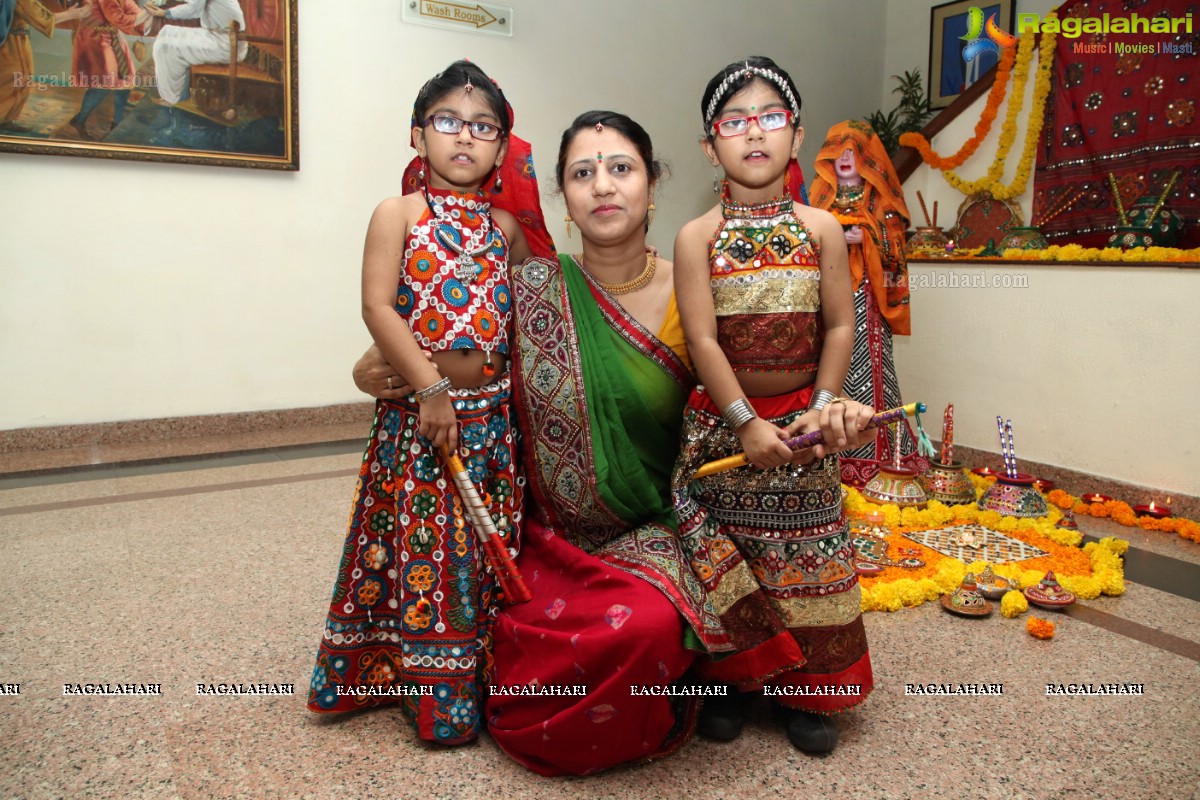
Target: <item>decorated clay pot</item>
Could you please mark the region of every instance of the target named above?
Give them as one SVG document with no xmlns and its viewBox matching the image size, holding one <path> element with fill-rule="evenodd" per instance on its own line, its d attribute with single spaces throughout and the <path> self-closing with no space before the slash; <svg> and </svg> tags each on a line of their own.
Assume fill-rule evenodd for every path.
<svg viewBox="0 0 1200 800">
<path fill-rule="evenodd" d="M 1078 526 L 1073 513 L 1071 510 L 1068 509 L 1063 511 L 1063 515 L 1056 524 L 1056 527 L 1068 530 L 1078 530 Z"/>
<path fill-rule="evenodd" d="M 1150 247 L 1155 245 L 1154 237 L 1151 230 L 1143 227 L 1119 226 L 1108 240 L 1107 247 L 1125 250 L 1138 247 Z"/>
<path fill-rule="evenodd" d="M 1178 246 L 1184 222 L 1178 213 L 1165 207 L 1159 207 L 1158 197 L 1144 196 L 1138 200 L 1130 210 L 1128 220 L 1130 226 L 1148 231 L 1156 246 L 1173 247 Z M 1153 218 L 1149 216 L 1158 208 Z"/>
<path fill-rule="evenodd" d="M 1006 578 L 996 575 L 990 563 L 979 576 L 976 581 L 977 591 L 983 596 L 991 600 L 1000 600 L 1006 592 L 1014 588 L 1013 583 Z"/>
<path fill-rule="evenodd" d="M 889 465 L 880 466 L 879 472 L 867 482 L 861 491 L 863 496 L 877 503 L 890 503 L 902 506 L 924 508 L 928 499 L 918 479 L 919 470 Z"/>
<path fill-rule="evenodd" d="M 975 617 L 982 617 L 991 614 L 994 607 L 978 592 L 975 577 L 972 573 L 967 573 L 961 585 L 950 594 L 941 597 L 941 605 L 947 611 L 964 616 Z"/>
<path fill-rule="evenodd" d="M 1053 572 L 1049 571 L 1038 585 L 1025 589 L 1023 593 L 1029 602 L 1043 608 L 1052 609 L 1062 608 L 1075 602 L 1076 596 L 1059 585 Z"/>
<path fill-rule="evenodd" d="M 913 235 L 908 239 L 907 252 L 913 255 L 945 255 L 945 247 L 949 240 L 942 227 L 918 227 Z"/>
<path fill-rule="evenodd" d="M 956 505 L 970 503 L 976 500 L 975 489 L 961 461 L 954 461 L 948 465 L 931 461 L 929 469 L 921 475 L 921 482 L 929 498 L 950 505 Z"/>
<path fill-rule="evenodd" d="M 1033 486 L 1034 476 L 1018 472 L 1014 478 L 1002 474 L 997 476 L 996 482 L 992 484 L 978 501 L 978 507 L 984 510 L 995 511 L 1006 516 L 1025 517 L 1040 517 L 1048 514 L 1048 507 L 1044 498 Z"/>
<path fill-rule="evenodd" d="M 1037 227 L 1027 226 L 1023 227 L 1011 227 L 996 248 L 1002 253 L 1008 249 L 1031 250 L 1041 250 L 1049 247 L 1049 242 Z"/>
</svg>

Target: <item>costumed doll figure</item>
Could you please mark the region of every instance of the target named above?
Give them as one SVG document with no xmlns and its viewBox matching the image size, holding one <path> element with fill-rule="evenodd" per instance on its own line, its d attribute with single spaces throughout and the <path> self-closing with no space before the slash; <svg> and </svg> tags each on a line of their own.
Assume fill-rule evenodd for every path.
<svg viewBox="0 0 1200 800">
<path fill-rule="evenodd" d="M 848 249 L 855 310 L 855 331 L 853 351 L 844 389 L 847 396 L 876 408 L 892 408 L 903 405 L 893 359 L 892 336 L 910 334 L 910 312 L 905 240 L 909 217 L 900 182 L 881 140 L 869 125 L 860 121 L 846 121 L 831 127 L 814 166 L 817 173 L 812 190 L 813 206 L 831 211 L 842 225 Z M 843 482 L 863 486 L 876 472 L 879 462 L 893 457 L 887 429 L 882 427 L 864 446 L 841 454 Z M 905 464 L 917 457 L 911 432 L 906 424 L 901 426 L 901 457 Z"/>
<path fill-rule="evenodd" d="M 788 74 L 768 58 L 754 57 L 729 65 L 709 82 L 701 102 L 704 154 L 727 175 L 720 204 L 684 227 L 676 240 L 676 292 L 690 352 L 702 384 L 689 397 L 672 485 L 681 543 L 716 613 L 697 633 L 710 658 L 699 668 L 704 679 L 730 684 L 742 692 L 764 691 L 778 703 L 792 744 L 806 752 L 827 752 L 836 745 L 838 731 L 830 716 L 861 703 L 873 685 L 850 539 L 841 501 L 837 450 L 858 445 L 874 409 L 839 396 L 851 355 L 854 316 L 846 244 L 840 224 L 829 212 L 793 203 L 787 176 L 802 141 L 799 93 Z M 736 692 L 727 703 L 706 701 L 699 732 L 713 738 L 732 739 L 742 727 Z M 692 480 L 698 466 L 745 451 L 751 466 Z M 783 439 L 821 428 L 827 444 L 793 453 Z"/>
<path fill-rule="evenodd" d="M 412 141 L 422 163 L 419 191 L 384 200 L 375 210 L 368 229 L 363 258 L 363 318 L 379 349 L 416 390 L 398 400 L 378 400 L 309 695 L 309 710 L 335 713 L 398 702 L 423 739 L 445 744 L 467 743 L 478 735 L 484 694 L 492 672 L 491 633 L 500 591 L 494 574 L 486 568 L 467 512 L 440 450 L 458 451 L 507 548 L 515 548 L 522 520 L 523 486 L 514 455 L 514 425 L 508 364 L 511 308 L 509 261 L 531 255 L 525 235 L 515 215 L 492 205 L 495 193 L 533 203 L 524 213 L 541 223 L 536 186 L 500 185 L 504 179 L 529 185 L 534 176 L 505 164 L 510 142 L 511 112 L 500 89 L 473 63 L 458 61 L 423 85 L 414 107 Z"/>
</svg>

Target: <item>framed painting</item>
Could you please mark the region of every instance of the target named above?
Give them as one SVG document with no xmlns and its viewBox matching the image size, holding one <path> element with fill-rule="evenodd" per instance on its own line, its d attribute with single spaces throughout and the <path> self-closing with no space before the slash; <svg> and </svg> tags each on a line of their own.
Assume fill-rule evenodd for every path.
<svg viewBox="0 0 1200 800">
<path fill-rule="evenodd" d="M 929 93 L 931 110 L 944 108 L 999 61 L 999 48 L 989 45 L 985 22 L 995 17 L 995 24 L 1006 33 L 1013 33 L 1015 0 L 961 0 L 934 6 L 931 10 L 929 63 Z M 981 43 L 963 53 L 965 49 L 974 42 Z"/>
<path fill-rule="evenodd" d="M 58 155 L 287 170 L 299 169 L 297 46 L 297 0 L 0 0 L 0 152 Z"/>
</svg>

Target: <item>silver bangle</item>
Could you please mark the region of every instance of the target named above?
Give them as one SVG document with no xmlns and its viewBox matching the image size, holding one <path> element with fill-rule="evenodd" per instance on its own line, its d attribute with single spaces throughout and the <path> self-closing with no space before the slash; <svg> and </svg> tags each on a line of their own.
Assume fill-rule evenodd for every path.
<svg viewBox="0 0 1200 800">
<path fill-rule="evenodd" d="M 747 400 L 743 397 L 736 400 L 729 404 L 722 413 L 722 417 L 731 430 L 736 430 L 749 421 L 757 417 L 757 414 Z"/>
<path fill-rule="evenodd" d="M 831 403 L 835 399 L 835 395 L 828 390 L 820 389 L 815 392 L 809 404 L 809 410 L 821 410 Z"/>
<path fill-rule="evenodd" d="M 447 376 L 427 387 L 416 392 L 418 400 L 422 402 L 429 400 L 449 390 L 451 386 L 451 381 Z"/>
</svg>

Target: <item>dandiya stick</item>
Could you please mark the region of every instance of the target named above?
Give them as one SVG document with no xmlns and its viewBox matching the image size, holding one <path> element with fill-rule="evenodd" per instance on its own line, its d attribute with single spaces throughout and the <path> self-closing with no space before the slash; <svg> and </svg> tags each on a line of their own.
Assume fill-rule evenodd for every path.
<svg viewBox="0 0 1200 800">
<path fill-rule="evenodd" d="M 450 471 L 462 502 L 466 509 L 476 535 L 482 545 L 485 562 L 495 575 L 506 600 L 509 604 L 530 601 L 532 596 L 502 540 L 493 520 L 460 458 L 443 446 L 442 454 Z"/>
<path fill-rule="evenodd" d="M 1168 196 L 1176 181 L 1181 174 L 1178 170 L 1173 173 L 1157 203 L 1146 219 L 1147 226 L 1151 226 L 1159 211 L 1165 203 Z"/>
<path fill-rule="evenodd" d="M 926 407 L 924 403 L 915 402 L 879 413 L 872 417 L 864 431 L 885 426 L 926 411 Z M 709 462 L 701 466 L 693 475 L 693 480 L 699 479 L 744 466 L 749 463 L 748 458 L 744 452 L 729 457 Z M 824 443 L 824 434 L 820 429 L 783 441 L 793 452 Z"/>
<path fill-rule="evenodd" d="M 1110 172 L 1108 175 L 1110 185 L 1116 206 L 1119 213 L 1119 219 L 1122 226 L 1126 228 L 1129 224 L 1121 195 L 1114 174 Z"/>
<path fill-rule="evenodd" d="M 928 227 L 933 227 L 933 224 L 931 220 L 923 197 L 920 190 L 916 191 L 917 196 Z"/>
<path fill-rule="evenodd" d="M 940 451 L 940 462 L 947 465 L 952 463 L 953 453 L 954 413 L 954 405 L 951 403 L 945 408 L 942 441 Z"/>
<path fill-rule="evenodd" d="M 901 444 L 902 438 L 899 424 L 892 425 L 893 437 L 893 468 L 897 470 L 902 469 L 901 460 Z"/>
<path fill-rule="evenodd" d="M 1013 429 L 1011 419 L 1006 421 L 1005 430 L 1007 435 L 1008 445 L 1008 450 L 1010 454 L 1012 463 L 1009 478 L 1017 478 L 1017 472 L 1015 450 L 1013 439 Z"/>
<path fill-rule="evenodd" d="M 1010 476 L 1011 471 L 1009 453 L 1006 442 L 1002 416 L 997 415 L 996 419 L 999 437 L 999 441 L 1003 456 L 1006 476 Z"/>
<path fill-rule="evenodd" d="M 938 201 L 935 200 L 933 205 L 932 226 L 937 228 L 938 210 Z"/>
</svg>

